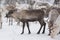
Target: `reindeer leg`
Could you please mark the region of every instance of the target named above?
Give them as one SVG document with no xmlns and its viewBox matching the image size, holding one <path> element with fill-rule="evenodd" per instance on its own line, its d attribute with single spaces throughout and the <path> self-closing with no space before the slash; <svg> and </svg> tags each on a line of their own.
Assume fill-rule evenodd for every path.
<svg viewBox="0 0 60 40">
<path fill-rule="evenodd" d="M 46 26 L 45 28 L 46 24 L 47 23 L 43 22 L 44 26 L 42 34 L 46 33 L 45 32 L 45 30 Z"/>
<path fill-rule="evenodd" d="M 50 21 L 48 24 L 49 30 L 49 34 L 48 35 L 52 34 L 51 33 L 51 29 L 49 29 L 53 26 L 53 22 Z"/>
<path fill-rule="evenodd" d="M 9 25 L 13 25 L 13 21 L 12 18 L 9 18 Z"/>
<path fill-rule="evenodd" d="M 11 22 L 9 17 L 9 24 L 10 26 L 10 22 Z"/>
<path fill-rule="evenodd" d="M 49 34 L 48 35 L 52 34 L 51 33 L 51 30 L 49 28 Z"/>
<path fill-rule="evenodd" d="M 31 33 L 29 28 L 29 24 L 30 23 L 26 22 L 29 33 L 30 34 Z"/>
<path fill-rule="evenodd" d="M 42 25 L 41 26 L 38 32 L 36 33 L 39 34 L 43 26 L 42 21 L 40 21 L 38 22 Z"/>
<path fill-rule="evenodd" d="M 11 17 L 11 25 L 13 25 L 13 19 Z"/>
<path fill-rule="evenodd" d="M 22 33 L 20 34 L 23 34 L 24 33 L 25 23 L 24 21 L 23 24 Z"/>
<path fill-rule="evenodd" d="M 41 30 L 43 25 L 42 24 L 38 32 L 36 33 L 39 34 Z"/>
</svg>

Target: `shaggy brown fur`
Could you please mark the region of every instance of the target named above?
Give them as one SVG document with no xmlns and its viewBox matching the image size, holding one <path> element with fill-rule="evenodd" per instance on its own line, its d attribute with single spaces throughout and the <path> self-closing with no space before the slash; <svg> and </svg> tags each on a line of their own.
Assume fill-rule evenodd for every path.
<svg viewBox="0 0 60 40">
<path fill-rule="evenodd" d="M 35 10 L 23 10 L 18 12 L 16 11 L 13 13 L 9 13 L 5 16 L 8 17 L 10 16 L 17 20 L 18 18 L 19 20 L 19 21 L 23 22 L 23 29 L 21 34 L 25 33 L 24 32 L 25 24 L 26 23 L 29 31 L 29 35 L 31 32 L 30 31 L 28 22 L 39 21 L 40 25 L 41 23 L 41 28 L 39 30 L 37 34 L 39 34 L 41 30 L 43 25 L 44 25 L 44 28 L 42 33 L 46 32 L 45 31 L 45 26 L 46 24 L 43 19 L 45 14 L 43 10 L 39 9 Z"/>
</svg>

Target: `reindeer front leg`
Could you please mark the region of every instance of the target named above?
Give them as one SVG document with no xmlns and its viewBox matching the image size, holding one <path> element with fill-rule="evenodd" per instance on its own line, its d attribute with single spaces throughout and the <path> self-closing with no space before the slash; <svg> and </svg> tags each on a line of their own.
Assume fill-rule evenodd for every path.
<svg viewBox="0 0 60 40">
<path fill-rule="evenodd" d="M 48 35 L 52 34 L 51 33 L 51 27 L 53 26 L 53 22 L 51 21 L 49 21 L 48 24 L 49 30 L 49 34 Z"/>
<path fill-rule="evenodd" d="M 30 34 L 31 33 L 29 28 L 29 24 L 30 23 L 26 22 L 29 33 Z"/>
<path fill-rule="evenodd" d="M 9 25 L 13 25 L 13 19 L 11 18 L 9 18 Z"/>
<path fill-rule="evenodd" d="M 24 21 L 23 24 L 22 33 L 20 34 L 23 34 L 24 33 L 25 23 Z"/>
<path fill-rule="evenodd" d="M 46 24 L 43 20 L 43 25 L 44 25 L 42 34 L 46 33 L 45 32 Z"/>
</svg>

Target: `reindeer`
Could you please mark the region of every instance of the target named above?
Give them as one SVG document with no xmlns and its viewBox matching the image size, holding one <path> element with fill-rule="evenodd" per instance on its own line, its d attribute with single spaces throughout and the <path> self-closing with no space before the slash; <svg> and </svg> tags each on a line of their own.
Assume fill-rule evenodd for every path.
<svg viewBox="0 0 60 40">
<path fill-rule="evenodd" d="M 54 20 L 53 26 L 51 28 L 51 37 L 54 38 L 60 31 L 60 15 L 59 15 L 56 20 L 55 22 Z"/>
<path fill-rule="evenodd" d="M 22 34 L 24 33 L 25 23 L 27 24 L 27 29 L 28 27 L 29 35 L 31 33 L 29 27 L 29 23 L 27 22 L 30 22 L 39 21 L 39 22 L 41 25 L 41 27 L 37 33 L 38 34 L 39 34 L 43 26 L 44 26 L 42 34 L 43 33 L 45 33 L 45 27 L 46 23 L 44 22 L 44 18 L 45 12 L 41 9 L 38 9 L 34 10 L 22 10 L 18 12 L 16 11 L 12 11 L 12 13 L 8 12 L 8 14 L 6 14 L 6 17 L 12 17 L 17 20 L 21 21 L 23 23 L 23 27 L 21 35 Z"/>
<path fill-rule="evenodd" d="M 48 16 L 49 20 L 48 24 L 49 30 L 49 36 L 51 33 L 51 27 L 52 27 L 54 22 L 55 22 L 57 18 L 60 14 L 60 10 L 59 12 L 60 8 L 54 7 L 52 7 L 49 11 L 48 15 L 49 13 L 49 18 Z"/>
</svg>

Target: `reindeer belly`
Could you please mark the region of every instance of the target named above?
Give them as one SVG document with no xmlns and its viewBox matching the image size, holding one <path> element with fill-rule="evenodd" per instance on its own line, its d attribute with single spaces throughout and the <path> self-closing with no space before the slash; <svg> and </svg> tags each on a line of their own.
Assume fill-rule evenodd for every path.
<svg viewBox="0 0 60 40">
<path fill-rule="evenodd" d="M 33 20 L 40 18 L 38 16 L 32 15 L 26 15 L 22 16 L 22 15 L 18 18 L 22 19 L 26 19 L 30 20 L 35 19 Z"/>
<path fill-rule="evenodd" d="M 25 17 L 22 16 L 18 18 L 21 20 L 19 21 L 31 21 L 29 22 L 35 21 L 39 21 L 37 20 L 42 19 L 37 16 L 23 16 Z"/>
<path fill-rule="evenodd" d="M 25 21 L 23 22 L 29 22 L 27 21 L 31 22 L 38 21 L 38 19 L 34 18 L 36 19 L 20 19 L 21 22 Z"/>
</svg>

